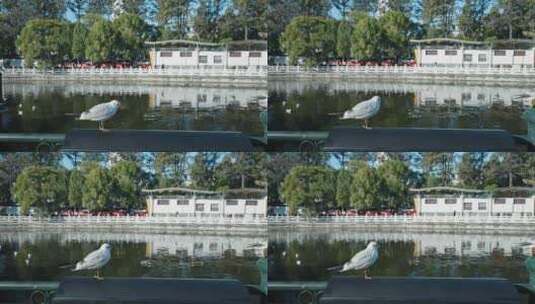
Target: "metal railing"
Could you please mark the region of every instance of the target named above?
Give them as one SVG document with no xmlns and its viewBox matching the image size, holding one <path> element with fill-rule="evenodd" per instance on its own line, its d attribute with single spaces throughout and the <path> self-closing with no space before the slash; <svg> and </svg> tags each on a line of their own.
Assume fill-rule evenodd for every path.
<svg viewBox="0 0 535 304">
<path fill-rule="evenodd" d="M 524 76 L 535 77 L 535 68 L 523 67 L 504 68 L 484 67 L 458 67 L 436 66 L 431 67 L 425 66 L 325 66 L 317 67 L 295 66 L 268 66 L 269 75 L 286 74 L 301 75 L 319 73 L 349 75 L 367 74 L 404 75 L 418 75 L 423 76 L 442 75 L 446 76 L 451 75 L 488 76 Z"/>
<path fill-rule="evenodd" d="M 472 224 L 495 225 L 519 224 L 522 225 L 535 225 L 535 216 L 485 216 L 475 215 L 471 216 L 461 215 L 456 216 L 442 215 L 431 216 L 431 215 L 420 216 L 400 215 L 393 215 L 389 216 L 326 216 L 316 217 L 294 216 L 268 216 L 268 224 L 297 224 L 301 223 L 306 224 L 392 224 Z"/>
<path fill-rule="evenodd" d="M 244 69 L 236 68 L 211 68 L 189 67 L 151 68 L 83 68 L 61 69 L 45 69 L 9 68 L 4 71 L 5 78 L 29 77 L 50 76 L 50 75 L 59 76 L 86 77 L 96 77 L 100 76 L 107 77 L 119 77 L 123 76 L 128 77 L 158 77 L 162 76 L 177 77 L 267 77 L 267 66 L 252 66 Z"/>
<path fill-rule="evenodd" d="M 328 282 L 324 281 L 270 281 L 268 284 L 268 293 L 273 297 L 280 299 L 286 299 L 285 303 L 308 304 L 318 304 L 321 296 L 327 287 Z M 515 283 L 513 285 L 519 294 L 525 295 L 527 301 L 522 303 L 534 303 L 535 299 L 535 287 L 529 284 Z"/>
<path fill-rule="evenodd" d="M 267 219 L 264 217 L 240 216 L 233 217 L 219 216 L 193 216 L 187 217 L 165 216 L 54 216 L 50 217 L 30 216 L 0 216 L 0 224 L 15 225 L 43 225 L 70 226 L 74 225 L 81 226 L 85 225 L 89 226 L 102 224 L 121 225 L 263 225 L 267 224 Z"/>
</svg>

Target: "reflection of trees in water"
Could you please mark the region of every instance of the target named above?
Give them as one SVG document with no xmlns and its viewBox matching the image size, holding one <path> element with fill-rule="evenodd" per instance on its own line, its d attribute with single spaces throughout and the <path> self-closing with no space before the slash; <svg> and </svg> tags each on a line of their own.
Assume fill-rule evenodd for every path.
<svg viewBox="0 0 535 304">
<path fill-rule="evenodd" d="M 255 264 L 258 258 L 253 250 L 246 250 L 242 251 L 243 256 L 237 256 L 235 249 L 227 249 L 220 255 L 204 257 L 194 257 L 183 252 L 174 251 L 172 255 L 163 251 L 151 256 L 150 250 L 160 241 L 175 242 L 177 238 L 183 240 L 181 236 L 150 234 L 142 234 L 138 235 L 118 233 L 102 233 L 96 232 L 72 232 L 58 233 L 34 232 L 6 234 L 0 239 L 0 280 L 60 280 L 64 277 L 74 275 L 93 276 L 95 272 L 87 271 L 76 273 L 71 272 L 74 264 L 82 259 L 90 252 L 97 249 L 104 241 L 112 245 L 112 257 L 109 263 L 103 268 L 103 276 L 132 277 L 148 276 L 225 278 L 232 277 L 248 284 L 257 284 L 259 280 L 259 271 Z M 29 252 L 32 256 L 29 265 L 25 264 Z M 202 239 L 211 236 L 198 235 Z M 146 261 L 150 261 L 151 267 L 147 267 Z"/>
<path fill-rule="evenodd" d="M 479 106 L 466 105 L 461 107 L 459 101 L 441 104 L 417 105 L 415 91 L 397 90 L 393 91 L 375 90 L 364 90 L 356 86 L 351 90 L 334 88 L 328 84 L 316 84 L 297 89 L 293 88 L 277 90 L 275 86 L 269 93 L 270 106 L 270 118 L 269 125 L 271 130 L 328 130 L 335 126 L 359 126 L 359 122 L 352 120 L 340 120 L 341 113 L 351 108 L 359 102 L 370 98 L 375 95 L 381 96 L 383 100 L 382 107 L 378 115 L 371 119 L 371 125 L 378 127 L 426 127 L 449 128 L 502 128 L 517 134 L 526 134 L 526 122 L 521 118 L 523 110 L 521 104 L 515 102 L 511 105 L 496 103 L 486 103 Z M 453 86 L 450 90 L 466 90 L 467 88 Z M 426 90 L 432 90 L 432 85 Z"/>
<path fill-rule="evenodd" d="M 380 246 L 379 260 L 370 270 L 371 276 L 404 276 L 467 277 L 505 277 L 517 282 L 525 282 L 528 278 L 525 262 L 526 257 L 521 249 L 515 247 L 510 250 L 495 246 L 491 251 L 485 251 L 486 247 L 476 254 L 468 245 L 469 239 L 478 240 L 476 236 L 466 236 L 466 241 L 459 242 L 454 235 L 436 239 L 437 235 L 429 234 L 429 245 L 438 244 L 437 241 L 445 241 L 444 247 L 439 250 L 435 247 L 421 244 L 422 240 L 413 239 L 409 237 L 397 239 L 394 235 L 386 239 L 372 233 L 361 233 L 357 231 L 341 233 L 301 234 L 297 237 L 284 239 L 282 234 L 270 240 L 269 245 L 269 280 L 327 280 L 335 274 L 327 272 L 328 267 L 342 264 L 352 257 L 355 253 L 363 249 L 370 240 L 376 238 Z M 362 275 L 358 272 L 352 272 L 351 275 Z M 508 247 L 509 240 L 503 239 Z"/>
<path fill-rule="evenodd" d="M 237 278 L 243 282 L 251 284 L 259 284 L 259 271 L 256 265 L 256 257 L 238 257 L 230 250 L 220 257 L 207 257 L 199 258 L 190 256 L 178 255 L 172 255 L 162 252 L 155 255 L 148 259 L 144 259 L 139 264 L 146 269 L 144 276 L 153 277 L 172 277 L 187 278 L 191 277 L 202 278 Z"/>
</svg>

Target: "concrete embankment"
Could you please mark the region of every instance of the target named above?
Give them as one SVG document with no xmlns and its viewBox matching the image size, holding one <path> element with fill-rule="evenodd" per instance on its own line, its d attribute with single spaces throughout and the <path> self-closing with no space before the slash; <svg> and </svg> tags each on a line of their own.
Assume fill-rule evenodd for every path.
<svg viewBox="0 0 535 304">
<path fill-rule="evenodd" d="M 299 222 L 279 222 L 269 221 L 269 230 L 293 230 L 297 231 L 316 230 L 328 231 L 333 230 L 375 231 L 401 231 L 442 233 L 443 232 L 456 232 L 491 233 L 495 234 L 502 233 L 524 233 L 527 231 L 535 231 L 535 223 L 531 221 L 527 222 L 510 223 L 482 222 L 464 222 L 460 221 L 444 222 L 363 222 L 331 222 L 327 221 L 321 222 L 304 220 Z"/>
<path fill-rule="evenodd" d="M 381 72 L 362 72 L 356 73 L 334 72 L 269 72 L 269 81 L 282 80 L 280 81 L 295 80 L 316 80 L 320 79 L 331 80 L 352 80 L 369 81 L 394 82 L 425 84 L 459 84 L 457 83 L 476 85 L 487 85 L 491 84 L 523 86 L 532 87 L 535 80 L 535 73 L 498 73 L 490 75 L 485 73 L 481 74 L 475 73 L 413 73 Z"/>
</svg>

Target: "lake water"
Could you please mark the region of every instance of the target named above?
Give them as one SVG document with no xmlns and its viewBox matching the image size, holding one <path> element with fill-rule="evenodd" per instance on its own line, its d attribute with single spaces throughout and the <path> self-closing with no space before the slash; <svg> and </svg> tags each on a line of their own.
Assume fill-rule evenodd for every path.
<svg viewBox="0 0 535 304">
<path fill-rule="evenodd" d="M 531 265 L 531 271 L 535 272 L 535 256 L 531 249 L 518 246 L 523 242 L 530 239 L 532 235 L 451 234 L 406 232 L 368 232 L 345 230 L 295 232 L 270 228 L 269 239 L 269 281 L 325 281 L 335 274 L 326 271 L 328 267 L 342 264 L 348 260 L 357 252 L 365 248 L 369 241 L 375 240 L 379 243 L 380 256 L 378 261 L 370 270 L 370 276 L 392 276 L 411 277 L 418 276 L 441 277 L 498 277 L 507 278 L 515 282 L 528 282 L 530 275 L 527 265 Z M 362 276 L 362 272 L 353 271 L 347 274 Z M 535 273 L 530 276 L 535 279 Z"/>
<path fill-rule="evenodd" d="M 57 231 L 36 232 L 13 231 L 0 233 L 0 281 L 57 281 L 64 277 L 73 275 L 94 276 L 94 271 L 70 272 L 72 265 L 105 242 L 112 245 L 112 257 L 108 265 L 104 267 L 102 274 L 109 277 L 139 277 L 228 278 L 235 278 L 246 284 L 258 285 L 260 281 L 260 271 L 255 263 L 265 257 L 267 249 L 267 239 L 261 236 L 198 235 L 194 234 L 177 235 L 161 234 L 82 232 Z"/>
<path fill-rule="evenodd" d="M 339 120 L 340 115 L 361 101 L 366 100 L 376 95 L 381 96 L 383 101 L 379 114 L 370 120 L 370 127 L 402 127 L 467 128 L 504 129 L 515 134 L 527 134 L 527 121 L 523 117 L 525 111 L 530 108 L 535 97 L 535 86 L 530 88 L 520 87 L 480 86 L 453 84 L 416 84 L 335 80 L 285 81 L 269 79 L 269 129 L 273 131 L 311 131 L 328 130 L 337 126 L 361 126 L 362 122 L 354 120 Z"/>
<path fill-rule="evenodd" d="M 265 88 L 209 87 L 148 85 L 144 84 L 121 84 L 69 83 L 53 82 L 55 83 L 8 83 L 4 85 L 5 94 L 11 103 L 6 107 L 0 108 L 0 132 L 19 132 L 64 133 L 74 128 L 97 128 L 98 124 L 94 122 L 80 121 L 76 119 L 84 111 L 97 104 L 115 99 L 121 101 L 122 105 L 117 115 L 104 126 L 108 128 L 132 129 L 231 131 L 240 131 L 250 135 L 263 135 L 264 129 L 260 115 L 267 108 L 267 92 Z"/>
</svg>

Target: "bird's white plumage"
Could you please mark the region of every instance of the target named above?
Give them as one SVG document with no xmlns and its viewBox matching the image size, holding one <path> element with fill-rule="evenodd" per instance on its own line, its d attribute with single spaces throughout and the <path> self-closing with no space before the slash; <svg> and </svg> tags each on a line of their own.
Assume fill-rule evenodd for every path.
<svg viewBox="0 0 535 304">
<path fill-rule="evenodd" d="M 94 106 L 87 111 L 83 112 L 80 116 L 79 120 L 102 121 L 107 120 L 114 116 L 117 112 L 120 106 L 120 102 L 116 100 L 112 100 L 111 102 L 98 104 Z"/>
<path fill-rule="evenodd" d="M 94 251 L 89 254 L 81 261 L 77 263 L 73 271 L 88 270 L 100 269 L 101 268 L 108 263 L 111 257 L 111 249 L 110 251 L 111 245 L 104 243 L 99 249 Z"/>
<path fill-rule="evenodd" d="M 370 118 L 374 116 L 379 112 L 381 105 L 381 99 L 379 96 L 375 96 L 370 99 L 359 103 L 349 110 L 344 112 L 342 119 L 366 119 Z"/>
<path fill-rule="evenodd" d="M 372 241 L 368 245 L 365 249 L 359 252 L 352 257 L 351 260 L 345 263 L 340 271 L 343 272 L 351 270 L 359 270 L 366 269 L 373 265 L 378 259 L 379 255 L 377 247 L 377 243 Z"/>
</svg>

